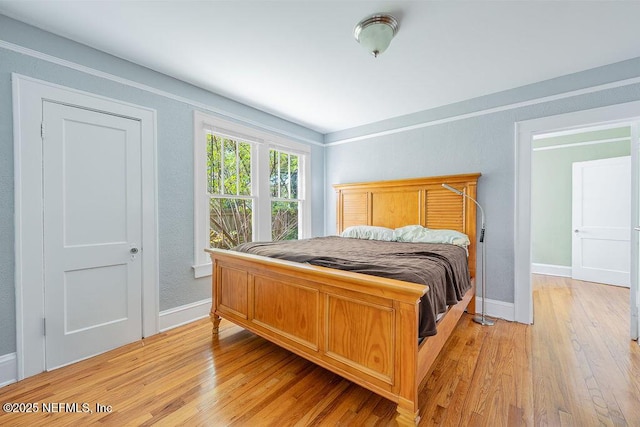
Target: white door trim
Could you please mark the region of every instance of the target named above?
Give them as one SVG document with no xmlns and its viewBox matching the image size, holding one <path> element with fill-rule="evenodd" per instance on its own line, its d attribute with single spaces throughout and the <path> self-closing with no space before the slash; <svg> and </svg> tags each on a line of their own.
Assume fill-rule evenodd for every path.
<svg viewBox="0 0 640 427">
<path fill-rule="evenodd" d="M 156 114 L 154 110 L 12 73 L 14 132 L 15 243 L 16 348 L 18 381 L 45 370 L 44 336 L 43 331 L 44 307 L 43 254 L 42 148 L 41 129 L 43 99 L 111 113 L 141 121 L 142 157 L 142 246 L 143 250 L 142 271 L 142 336 L 149 336 L 159 332 L 157 216 L 156 126 Z"/>
<path fill-rule="evenodd" d="M 637 199 L 640 198 L 640 159 L 639 155 L 640 145 L 640 121 L 635 121 L 631 126 L 631 190 L 632 194 L 631 221 L 631 256 L 630 281 L 630 296 L 631 316 L 630 335 L 632 339 L 636 339 L 640 346 L 640 321 L 638 314 L 640 303 L 639 281 L 640 257 L 639 251 L 640 237 L 637 228 L 640 224 L 640 201 Z"/>
<path fill-rule="evenodd" d="M 516 181 L 514 231 L 514 265 L 515 269 L 514 286 L 515 320 L 519 322 L 529 324 L 533 323 L 533 306 L 531 276 L 531 184 L 532 142 L 535 135 L 556 131 L 594 126 L 599 124 L 612 123 L 629 124 L 640 119 L 640 101 L 627 103 L 530 120 L 515 123 L 515 174 Z M 632 246 L 637 245 L 638 233 L 632 234 Z"/>
</svg>

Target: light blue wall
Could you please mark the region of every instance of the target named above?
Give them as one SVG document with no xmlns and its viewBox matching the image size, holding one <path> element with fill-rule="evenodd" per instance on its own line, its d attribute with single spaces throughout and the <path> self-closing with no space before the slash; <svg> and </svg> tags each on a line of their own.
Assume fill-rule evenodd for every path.
<svg viewBox="0 0 640 427">
<path fill-rule="evenodd" d="M 14 240 L 13 140 L 11 76 L 12 72 L 147 107 L 157 109 L 157 121 L 159 248 L 159 265 L 160 309 L 164 310 L 204 299 L 210 297 L 210 278 L 194 279 L 192 270 L 194 246 L 193 237 L 193 110 L 203 105 L 214 111 L 280 132 L 300 142 L 311 141 L 322 143 L 322 135 L 308 129 L 117 58 L 37 29 L 0 15 L 0 43 L 6 42 L 25 47 L 152 87 L 192 101 L 181 101 L 82 72 L 0 46 L 0 355 L 15 352 Z M 316 236 L 324 233 L 324 147 L 312 144 L 312 233 Z"/>
<path fill-rule="evenodd" d="M 581 110 L 640 100 L 640 83 L 545 101 L 540 98 L 627 79 L 640 77 L 640 58 L 614 64 L 447 106 L 326 135 L 326 180 L 328 188 L 334 183 L 342 183 L 476 172 L 482 173 L 478 186 L 478 200 L 485 210 L 487 221 L 487 298 L 510 303 L 514 303 L 515 127 L 516 122 Z M 327 190 L 326 209 L 327 234 L 335 233 L 335 196 Z M 383 96 L 388 92 L 380 87 L 379 93 Z"/>
</svg>

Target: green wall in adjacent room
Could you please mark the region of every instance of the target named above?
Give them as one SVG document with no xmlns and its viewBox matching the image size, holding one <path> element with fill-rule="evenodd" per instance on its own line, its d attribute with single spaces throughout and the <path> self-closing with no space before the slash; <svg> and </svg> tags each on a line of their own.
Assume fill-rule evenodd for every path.
<svg viewBox="0 0 640 427">
<path fill-rule="evenodd" d="M 626 126 L 620 128 L 600 130 L 538 139 L 534 141 L 532 185 L 532 263 L 543 264 L 558 266 L 571 266 L 572 224 L 572 163 L 577 162 L 625 156 L 630 156 L 630 128 Z M 587 142 L 610 140 L 616 140 L 621 138 L 625 140 L 605 142 L 583 145 Z M 551 146 L 559 148 L 540 150 Z"/>
</svg>

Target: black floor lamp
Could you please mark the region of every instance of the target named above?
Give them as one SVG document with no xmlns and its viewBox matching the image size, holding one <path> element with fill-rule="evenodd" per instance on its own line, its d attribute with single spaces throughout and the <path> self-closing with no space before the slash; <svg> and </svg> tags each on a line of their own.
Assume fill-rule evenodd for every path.
<svg viewBox="0 0 640 427">
<path fill-rule="evenodd" d="M 476 315 L 473 320 L 477 323 L 487 326 L 493 326 L 495 322 L 492 320 L 486 317 L 486 305 L 485 301 L 486 291 L 486 248 L 484 242 L 486 227 L 484 212 L 480 204 L 473 198 L 461 191 L 452 187 L 444 182 L 442 186 L 447 189 L 474 202 L 480 210 L 482 226 L 480 233 L 479 242 L 482 246 L 482 313 L 480 316 Z"/>
</svg>

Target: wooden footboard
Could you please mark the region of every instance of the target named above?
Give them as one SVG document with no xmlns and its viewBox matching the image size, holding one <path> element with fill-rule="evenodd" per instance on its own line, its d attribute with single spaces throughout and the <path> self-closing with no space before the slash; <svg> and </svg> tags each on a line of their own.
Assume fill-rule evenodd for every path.
<svg viewBox="0 0 640 427">
<path fill-rule="evenodd" d="M 418 348 L 418 306 L 420 298 L 429 289 L 422 285 L 229 251 L 213 249 L 209 250 L 213 263 L 213 303 L 211 315 L 215 335 L 221 317 L 245 328 L 398 404 L 397 422 L 401 425 L 415 425 L 418 421 L 418 388 L 446 338 L 445 334 L 435 342 L 431 350 L 424 343 Z M 449 321 L 454 327 L 464 307 L 449 311 L 448 316 L 456 314 L 458 318 Z"/>
</svg>

